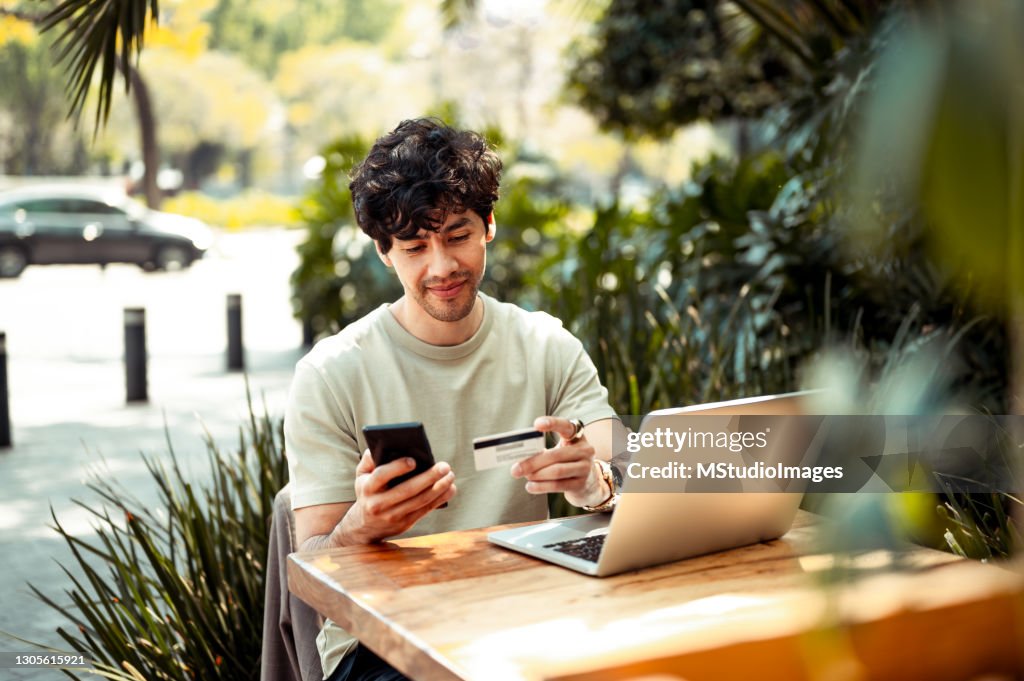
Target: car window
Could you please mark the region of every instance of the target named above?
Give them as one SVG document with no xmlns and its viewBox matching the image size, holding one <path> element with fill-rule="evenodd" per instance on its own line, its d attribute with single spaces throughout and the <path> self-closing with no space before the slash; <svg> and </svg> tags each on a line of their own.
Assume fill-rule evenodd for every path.
<svg viewBox="0 0 1024 681">
<path fill-rule="evenodd" d="M 69 201 L 74 212 L 93 214 L 102 214 L 123 215 L 123 211 L 118 208 L 99 201 L 83 199 L 77 199 Z"/>
<path fill-rule="evenodd" d="M 70 204 L 70 202 L 64 199 L 54 198 L 43 199 L 27 200 L 18 202 L 18 208 L 23 209 L 29 213 L 66 213 L 75 212 Z"/>
</svg>

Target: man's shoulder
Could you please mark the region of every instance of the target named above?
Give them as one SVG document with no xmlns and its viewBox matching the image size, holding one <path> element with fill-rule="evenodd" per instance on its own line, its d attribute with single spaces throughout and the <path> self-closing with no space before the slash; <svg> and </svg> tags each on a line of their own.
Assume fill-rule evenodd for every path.
<svg viewBox="0 0 1024 681">
<path fill-rule="evenodd" d="M 559 335 L 569 333 L 565 330 L 561 320 L 544 311 L 530 311 L 512 303 L 498 301 L 490 298 L 496 317 L 496 323 L 504 329 L 527 335 L 541 334 L 546 335 Z"/>
<path fill-rule="evenodd" d="M 367 355 L 384 346 L 383 338 L 386 334 L 381 316 L 388 313 L 385 305 L 377 308 L 358 320 L 347 325 L 339 332 L 321 340 L 300 360 L 299 364 L 313 367 L 322 370 L 329 368 L 333 369 L 357 365 L 366 359 Z"/>
</svg>

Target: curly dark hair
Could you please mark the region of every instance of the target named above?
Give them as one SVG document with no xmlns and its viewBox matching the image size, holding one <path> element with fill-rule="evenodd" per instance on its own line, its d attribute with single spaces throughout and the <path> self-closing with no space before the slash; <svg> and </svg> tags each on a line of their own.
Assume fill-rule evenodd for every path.
<svg viewBox="0 0 1024 681">
<path fill-rule="evenodd" d="M 352 194 L 356 220 L 362 230 L 377 242 L 385 254 L 391 249 L 393 239 L 411 239 L 421 230 L 437 231 L 450 214 L 472 210 L 486 222 L 498 197 L 502 163 L 483 137 L 475 132 L 455 130 L 434 117 L 402 121 L 393 131 L 377 139 L 366 158 L 351 171 L 349 188 Z"/>
</svg>

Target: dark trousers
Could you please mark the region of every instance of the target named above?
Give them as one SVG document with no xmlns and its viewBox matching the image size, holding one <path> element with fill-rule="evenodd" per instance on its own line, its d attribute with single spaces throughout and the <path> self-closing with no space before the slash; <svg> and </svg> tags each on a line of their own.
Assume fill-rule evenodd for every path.
<svg viewBox="0 0 1024 681">
<path fill-rule="evenodd" d="M 330 676 L 328 681 L 409 681 L 406 677 L 368 648 L 360 644 L 355 651 L 344 657 L 335 670 Z"/>
</svg>

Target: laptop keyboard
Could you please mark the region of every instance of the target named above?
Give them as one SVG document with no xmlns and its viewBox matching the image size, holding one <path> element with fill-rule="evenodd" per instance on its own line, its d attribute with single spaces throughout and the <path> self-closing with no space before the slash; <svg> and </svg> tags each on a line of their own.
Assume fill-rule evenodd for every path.
<svg viewBox="0 0 1024 681">
<path fill-rule="evenodd" d="M 571 540 L 545 545 L 545 548 L 550 548 L 556 551 L 588 561 L 596 563 L 603 547 L 607 534 L 601 534 L 586 537 L 579 539 Z"/>
</svg>

